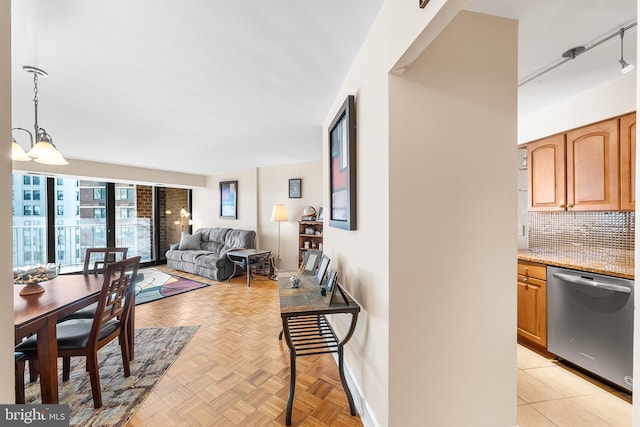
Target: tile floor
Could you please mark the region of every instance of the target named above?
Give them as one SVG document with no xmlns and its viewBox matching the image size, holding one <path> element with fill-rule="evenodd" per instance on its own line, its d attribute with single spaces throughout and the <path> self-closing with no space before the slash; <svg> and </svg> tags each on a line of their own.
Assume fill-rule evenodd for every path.
<svg viewBox="0 0 640 427">
<path fill-rule="evenodd" d="M 608 427 L 623 427 L 632 425 L 632 409 L 631 398 L 628 394 L 601 383 L 557 361 L 551 360 L 528 348 L 519 344 L 517 352 L 518 380 L 518 427 L 585 427 L 589 426 Z"/>
</svg>

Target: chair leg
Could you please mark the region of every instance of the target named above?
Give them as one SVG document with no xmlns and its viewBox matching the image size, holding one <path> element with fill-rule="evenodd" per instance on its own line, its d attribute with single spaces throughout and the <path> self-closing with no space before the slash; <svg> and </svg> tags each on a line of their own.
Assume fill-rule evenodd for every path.
<svg viewBox="0 0 640 427">
<path fill-rule="evenodd" d="M 122 334 L 122 332 L 119 338 L 122 357 L 123 362 L 124 374 L 125 378 L 130 376 L 130 356 L 129 341 L 128 337 L 126 333 Z"/>
<path fill-rule="evenodd" d="M 68 381 L 70 377 L 70 362 L 71 358 L 67 356 L 63 357 L 63 381 Z"/>
<path fill-rule="evenodd" d="M 35 382 L 38 378 L 38 361 L 36 360 L 29 360 L 29 380 L 31 383 Z"/>
<path fill-rule="evenodd" d="M 90 378 L 94 408 L 100 408 L 102 405 L 100 382 L 98 367 L 97 352 L 89 352 L 86 358 L 86 362 L 88 369 Z"/>
<path fill-rule="evenodd" d="M 20 404 L 25 404 L 25 382 L 24 378 L 25 374 L 25 360 L 17 360 L 15 368 L 15 403 Z"/>
</svg>

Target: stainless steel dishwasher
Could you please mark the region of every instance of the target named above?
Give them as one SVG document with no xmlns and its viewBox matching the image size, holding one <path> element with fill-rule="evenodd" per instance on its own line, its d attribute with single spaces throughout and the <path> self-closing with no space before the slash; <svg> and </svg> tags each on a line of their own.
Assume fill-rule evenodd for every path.
<svg viewBox="0 0 640 427">
<path fill-rule="evenodd" d="M 549 266 L 547 269 L 548 351 L 569 362 L 585 369 L 629 391 L 632 391 L 633 353 L 633 327 L 634 284 L 632 280 Z"/>
</svg>

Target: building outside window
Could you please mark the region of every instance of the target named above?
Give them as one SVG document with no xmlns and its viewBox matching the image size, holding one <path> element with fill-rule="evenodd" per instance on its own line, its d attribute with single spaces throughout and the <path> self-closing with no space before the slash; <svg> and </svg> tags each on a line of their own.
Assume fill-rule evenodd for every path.
<svg viewBox="0 0 640 427">
<path fill-rule="evenodd" d="M 64 200 L 64 191 L 62 190 L 57 190 L 56 197 L 58 201 L 60 201 Z"/>
<path fill-rule="evenodd" d="M 32 193 L 31 190 L 24 190 L 23 193 L 23 200 L 31 200 Z"/>
<path fill-rule="evenodd" d="M 34 205 L 33 208 L 33 215 L 36 216 L 41 216 L 41 206 L 39 205 Z"/>
<path fill-rule="evenodd" d="M 23 215 L 26 216 L 31 216 L 32 214 L 32 206 L 30 205 L 24 205 L 23 208 Z"/>
</svg>

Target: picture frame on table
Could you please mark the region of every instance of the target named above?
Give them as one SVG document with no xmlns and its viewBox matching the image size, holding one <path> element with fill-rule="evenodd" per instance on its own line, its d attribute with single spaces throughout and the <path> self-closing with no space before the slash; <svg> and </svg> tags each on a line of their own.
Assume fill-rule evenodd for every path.
<svg viewBox="0 0 640 427">
<path fill-rule="evenodd" d="M 329 256 L 323 253 L 322 257 L 317 270 L 316 272 L 315 279 L 316 283 L 321 286 L 325 277 L 328 266 L 330 262 L 330 260 Z"/>
<path fill-rule="evenodd" d="M 303 275 L 315 275 L 316 271 L 322 257 L 322 252 L 318 250 L 306 250 L 302 263 L 297 271 L 296 276 Z"/>
<path fill-rule="evenodd" d="M 331 305 L 336 289 L 338 285 L 338 273 L 335 269 L 330 269 L 327 273 L 327 278 L 326 283 L 324 287 L 325 292 L 323 296 L 326 303 Z"/>
<path fill-rule="evenodd" d="M 294 179 L 289 179 L 289 198 L 302 198 L 301 183 L 301 178 L 298 178 Z"/>
<path fill-rule="evenodd" d="M 238 181 L 221 181 L 219 185 L 220 191 L 220 209 L 219 214 L 220 218 L 233 219 L 237 219 L 237 208 L 238 186 Z"/>
<path fill-rule="evenodd" d="M 328 216 L 330 226 L 352 231 L 357 228 L 356 219 L 356 138 L 355 99 L 353 95 L 349 95 L 346 99 L 328 128 L 329 136 L 329 174 L 330 180 L 329 187 L 330 191 Z"/>
</svg>

